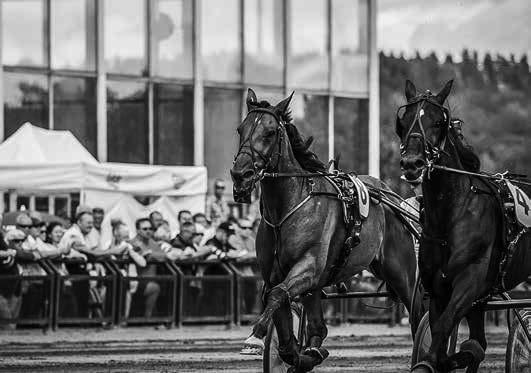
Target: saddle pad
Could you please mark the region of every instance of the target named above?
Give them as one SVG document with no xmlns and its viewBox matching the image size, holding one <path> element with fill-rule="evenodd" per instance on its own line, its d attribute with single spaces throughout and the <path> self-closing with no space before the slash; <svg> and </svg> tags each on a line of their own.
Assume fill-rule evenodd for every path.
<svg viewBox="0 0 531 373">
<path fill-rule="evenodd" d="M 359 212 L 361 218 L 366 219 L 369 214 L 369 210 L 370 200 L 368 191 L 364 183 L 355 176 L 350 174 L 349 173 L 349 177 L 354 184 L 356 188 L 358 200 Z"/>
<path fill-rule="evenodd" d="M 508 181 L 505 182 L 510 191 L 514 200 L 515 206 L 515 211 L 518 222 L 527 228 L 531 228 L 531 201 L 529 197 L 519 188 Z"/>
</svg>

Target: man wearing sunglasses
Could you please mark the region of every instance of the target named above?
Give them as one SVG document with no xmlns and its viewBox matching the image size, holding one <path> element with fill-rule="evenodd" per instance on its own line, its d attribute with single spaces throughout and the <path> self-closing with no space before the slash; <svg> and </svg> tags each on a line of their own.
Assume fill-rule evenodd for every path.
<svg viewBox="0 0 531 373">
<path fill-rule="evenodd" d="M 157 265 L 152 261 L 161 262 L 166 260 L 167 256 L 165 252 L 161 250 L 158 244 L 153 238 L 154 231 L 153 226 L 149 218 L 140 218 L 135 223 L 137 234 L 131 241 L 134 251 L 146 258 L 148 262 L 147 266 L 142 268 L 137 268 L 139 277 L 146 276 L 152 276 L 157 274 Z M 161 290 L 160 285 L 154 281 L 140 281 L 137 293 L 143 294 L 145 301 L 144 317 L 151 317 L 155 308 L 157 300 Z M 153 263 L 149 264 L 150 260 Z"/>
</svg>

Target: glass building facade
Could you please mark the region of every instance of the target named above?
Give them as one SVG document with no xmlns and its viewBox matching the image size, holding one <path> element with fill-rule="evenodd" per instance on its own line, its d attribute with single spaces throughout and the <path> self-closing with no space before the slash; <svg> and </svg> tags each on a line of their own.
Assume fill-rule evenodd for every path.
<svg viewBox="0 0 531 373">
<path fill-rule="evenodd" d="M 45 128 L 70 130 L 101 161 L 173 165 L 206 165 L 210 180 L 219 177 L 230 180 L 228 172 L 236 149 L 236 128 L 245 114 L 244 101 L 247 87 L 252 87 L 260 98 L 275 103 L 294 90 L 293 117 L 303 135 L 314 136 L 314 151 L 324 160 L 340 153 L 342 167 L 364 173 L 369 171 L 369 142 L 370 102 L 378 93 L 371 90 L 370 77 L 376 73 L 374 27 L 376 0 L 2 0 L 0 52 L 3 65 L 0 92 L 4 110 L 0 118 L 0 136 L 5 139 L 26 122 Z"/>
</svg>

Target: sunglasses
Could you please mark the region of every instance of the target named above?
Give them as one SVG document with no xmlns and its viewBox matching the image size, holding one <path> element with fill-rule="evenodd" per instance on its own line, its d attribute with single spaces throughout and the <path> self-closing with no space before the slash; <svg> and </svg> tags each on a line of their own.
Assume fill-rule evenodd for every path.
<svg viewBox="0 0 531 373">
<path fill-rule="evenodd" d="M 28 229 L 33 227 L 33 225 L 22 225 L 21 224 L 17 225 L 17 226 L 23 229 Z"/>
<path fill-rule="evenodd" d="M 245 227 L 239 226 L 240 229 L 247 229 L 252 230 L 252 227 Z"/>
<path fill-rule="evenodd" d="M 139 229 L 142 229 L 140 230 L 147 231 L 151 231 L 155 230 L 151 227 L 144 227 Z"/>
<path fill-rule="evenodd" d="M 14 239 L 10 241 L 16 243 L 20 243 L 24 242 L 24 239 Z"/>
</svg>

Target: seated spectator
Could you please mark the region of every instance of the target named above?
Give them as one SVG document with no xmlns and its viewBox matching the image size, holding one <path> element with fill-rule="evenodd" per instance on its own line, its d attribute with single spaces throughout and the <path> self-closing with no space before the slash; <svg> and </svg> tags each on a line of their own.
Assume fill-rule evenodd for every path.
<svg viewBox="0 0 531 373">
<path fill-rule="evenodd" d="M 141 218 L 136 221 L 135 225 L 137 232 L 137 234 L 131 243 L 135 251 L 136 252 L 148 260 L 163 261 L 167 258 L 166 253 L 162 251 L 157 243 L 153 238 L 153 227 L 150 220 L 147 218 Z M 155 308 L 161 289 L 159 284 L 153 281 L 149 281 L 146 283 L 141 283 L 138 290 L 144 296 L 145 304 L 144 317 L 151 317 Z M 157 274 L 156 264 L 148 264 L 145 268 L 138 268 L 139 276 L 152 276 Z"/>
<path fill-rule="evenodd" d="M 193 220 L 196 225 L 196 231 L 197 231 L 199 226 L 203 227 L 201 228 L 203 229 L 199 228 L 203 233 L 203 238 L 201 242 L 201 245 L 203 245 L 210 239 L 214 237 L 215 233 L 215 227 L 211 225 L 209 221 L 207 219 L 205 214 L 201 213 L 197 213 L 193 215 Z"/>
<path fill-rule="evenodd" d="M 99 207 L 96 207 L 92 209 L 94 229 L 99 233 L 101 233 L 101 225 L 104 219 L 105 214 L 103 209 Z"/>
<path fill-rule="evenodd" d="M 240 219 L 235 227 L 235 234 L 231 235 L 228 239 L 228 244 L 234 249 L 239 251 L 239 255 L 242 257 L 256 257 L 255 246 L 255 241 L 254 234 L 252 230 L 252 224 L 250 220 L 244 219 Z"/>
<path fill-rule="evenodd" d="M 195 224 L 191 222 L 184 222 L 179 233 L 171 242 L 172 250 L 168 253 L 168 257 L 172 260 L 175 260 L 191 258 L 202 258 L 211 253 L 211 249 L 207 247 L 200 247 L 198 241 L 200 238 L 196 231 Z"/>
<path fill-rule="evenodd" d="M 224 259 L 234 257 L 238 255 L 237 251 L 228 244 L 228 238 L 231 233 L 230 223 L 224 222 L 219 225 L 216 229 L 215 236 L 206 243 L 206 246 L 209 247 L 212 253 L 207 259 Z"/>
<path fill-rule="evenodd" d="M 170 243 L 171 239 L 171 232 L 169 224 L 167 221 L 163 220 L 162 222 L 155 231 L 153 236 L 154 240 L 158 243 L 161 249 L 162 250 L 167 253 L 171 251 L 172 247 Z"/>
<path fill-rule="evenodd" d="M 5 238 L 0 233 L 0 319 L 14 319 L 19 316 L 21 305 L 21 282 L 13 279 L 2 279 L 2 275 L 20 275 L 19 268 L 16 263 L 17 253 L 23 253 L 22 244 L 25 240 L 25 234 L 20 230 L 16 229 L 7 232 Z M 3 326 L 7 329 L 13 329 L 17 326 L 14 323 Z"/>
<path fill-rule="evenodd" d="M 133 246 L 127 241 L 130 237 L 127 225 L 119 219 L 112 219 L 111 222 L 113 238 L 110 242 L 104 245 L 104 247 L 113 257 L 123 259 L 131 259 L 133 262 L 121 263 L 117 264 L 123 276 L 129 278 L 138 276 L 137 266 L 141 267 L 145 267 L 147 263 L 144 257 L 134 251 Z M 138 281 L 130 281 L 125 296 L 124 318 L 129 318 L 132 296 L 137 291 L 138 285 Z"/>
<path fill-rule="evenodd" d="M 164 223 L 164 219 L 162 215 L 159 211 L 154 211 L 149 214 L 149 220 L 150 220 L 154 230 L 155 230 L 155 233 L 159 227 Z"/>
<path fill-rule="evenodd" d="M 193 220 L 191 212 L 188 210 L 182 210 L 178 212 L 177 218 L 179 227 L 178 226 L 179 230 L 180 230 L 184 222 L 193 222 Z"/>
<path fill-rule="evenodd" d="M 99 233 L 94 229 L 92 208 L 80 204 L 76 210 L 76 221 L 64 234 L 58 246 L 65 252 L 72 250 L 85 254 L 89 259 L 93 259 L 110 256 L 108 252 L 100 248 L 99 239 Z M 80 311 L 89 310 L 89 316 L 93 316 L 100 317 L 103 313 L 103 308 L 106 291 L 106 287 L 104 283 L 97 281 L 90 281 L 87 289 L 86 284 L 78 282 L 74 285 L 74 293 L 76 294 Z M 80 274 L 87 273 L 91 276 L 105 276 L 105 267 L 99 263 L 88 263 L 85 265 L 78 264 L 69 268 L 69 272 L 73 274 Z"/>
</svg>

